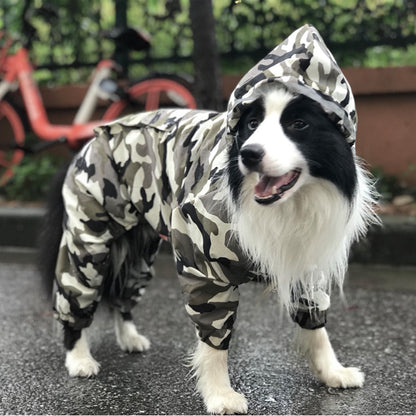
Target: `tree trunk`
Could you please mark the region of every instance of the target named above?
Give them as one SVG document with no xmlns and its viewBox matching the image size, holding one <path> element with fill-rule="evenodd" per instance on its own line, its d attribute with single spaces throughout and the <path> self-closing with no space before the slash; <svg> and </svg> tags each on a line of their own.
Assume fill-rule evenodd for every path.
<svg viewBox="0 0 416 416">
<path fill-rule="evenodd" d="M 219 59 L 215 31 L 215 24 L 211 0 L 190 0 L 190 18 L 194 44 L 193 51 L 193 57 L 195 76 L 195 94 L 199 108 L 210 109 L 219 111 L 223 110 L 221 79 Z"/>
<path fill-rule="evenodd" d="M 115 27 L 123 28 L 127 28 L 127 16 L 128 0 L 114 0 L 115 14 Z M 129 58 L 128 49 L 116 44 L 115 57 L 115 61 L 121 65 L 122 69 L 122 76 L 128 79 L 128 69 Z"/>
</svg>

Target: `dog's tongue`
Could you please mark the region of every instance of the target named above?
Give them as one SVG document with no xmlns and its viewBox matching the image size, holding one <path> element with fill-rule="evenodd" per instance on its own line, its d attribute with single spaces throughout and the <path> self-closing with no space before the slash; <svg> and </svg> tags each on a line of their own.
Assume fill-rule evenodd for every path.
<svg viewBox="0 0 416 416">
<path fill-rule="evenodd" d="M 255 195 L 260 198 L 265 198 L 270 196 L 276 194 L 281 187 L 288 184 L 293 178 L 295 174 L 294 170 L 287 173 L 279 177 L 272 177 L 264 175 L 260 178 L 260 180 L 257 184 L 254 189 Z"/>
</svg>

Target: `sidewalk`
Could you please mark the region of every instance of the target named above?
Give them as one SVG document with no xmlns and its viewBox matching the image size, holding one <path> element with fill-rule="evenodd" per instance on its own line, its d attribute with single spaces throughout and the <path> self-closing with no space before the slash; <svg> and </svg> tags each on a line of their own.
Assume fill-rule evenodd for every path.
<svg viewBox="0 0 416 416">
<path fill-rule="evenodd" d="M 416 265 L 416 217 L 388 216 L 382 216 L 383 227 L 375 227 L 368 233 L 367 238 L 353 247 L 351 258 L 352 262 L 365 264 Z M 27 259 L 31 260 L 36 254 L 35 249 L 44 211 L 41 207 L 0 207 L 0 262 L 5 257 L 9 260 L 21 261 Z M 166 245 L 165 250 L 170 249 Z"/>
<path fill-rule="evenodd" d="M 3 335 L 0 340 L 0 414 L 205 414 L 202 400 L 195 393 L 195 381 L 190 379 L 185 360 L 195 343 L 194 329 L 185 311 L 172 257 L 167 254 L 168 245 L 157 259 L 155 278 L 133 314 L 139 328 L 152 342 L 151 350 L 143 354 L 125 354 L 116 345 L 111 316 L 101 307 L 89 332 L 93 355 L 103 365 L 98 376 L 89 380 L 69 378 L 65 369 L 62 336 L 52 318 L 51 305 L 42 291 L 39 273 L 32 262 L 36 257 L 35 245 L 43 213 L 42 208 L 0 208 L 0 313 Z M 281 316 L 273 295 L 265 295 L 263 284 L 251 282 L 240 287 L 241 298 L 239 312 L 230 352 L 230 373 L 233 386 L 248 397 L 250 414 L 415 414 L 416 404 L 413 392 L 416 356 L 416 335 L 414 330 L 416 295 L 416 219 L 385 216 L 383 229 L 373 229 L 364 242 L 353 248 L 353 260 L 357 263 L 350 266 L 345 286 L 346 303 L 340 300 L 336 290 L 333 294 L 327 328 L 338 358 L 343 364 L 360 367 L 367 374 L 364 388 L 346 390 L 328 389 L 312 376 L 304 360 L 298 357 L 293 348 L 294 325 Z"/>
<path fill-rule="evenodd" d="M 185 359 L 195 343 L 195 331 L 185 311 L 171 256 L 162 253 L 156 264 L 156 274 L 147 292 L 133 314 L 140 329 L 152 342 L 151 350 L 143 354 L 125 354 L 116 345 L 111 316 L 104 308 L 99 310 L 89 334 L 92 344 L 92 353 L 101 364 L 101 370 L 97 377 L 86 379 L 70 379 L 64 367 L 64 351 L 60 334 L 53 323 L 50 304 L 40 289 L 39 275 L 34 265 L 2 263 L 0 267 L 0 312 L 3 335 L 0 339 L 0 414 L 137 414 L 205 414 L 202 400 L 195 393 L 195 381 L 190 378 Z M 367 376 L 363 389 L 328 389 L 312 376 L 304 360 L 295 353 L 293 346 L 295 326 L 285 318 L 281 319 L 273 294 L 265 295 L 263 284 L 251 282 L 240 287 L 241 298 L 237 322 L 232 340 L 229 363 L 232 385 L 248 397 L 250 414 L 330 414 L 362 415 L 367 414 L 414 414 L 416 407 L 414 392 L 416 352 L 415 316 L 416 290 L 415 268 L 396 268 L 353 265 L 350 270 L 345 287 L 346 305 L 334 291 L 327 328 L 338 358 L 343 364 L 360 367 Z"/>
</svg>

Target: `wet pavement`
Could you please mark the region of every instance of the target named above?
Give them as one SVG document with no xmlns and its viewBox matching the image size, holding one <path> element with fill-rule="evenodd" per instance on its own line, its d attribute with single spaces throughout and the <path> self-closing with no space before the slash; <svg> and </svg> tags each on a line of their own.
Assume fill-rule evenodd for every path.
<svg viewBox="0 0 416 416">
<path fill-rule="evenodd" d="M 164 253 L 157 264 L 157 275 L 134 315 L 141 331 L 152 340 L 152 349 L 144 354 L 127 354 L 120 351 L 116 343 L 110 314 L 101 309 L 90 332 L 93 356 L 103 365 L 98 376 L 90 380 L 69 378 L 64 367 L 64 355 L 58 327 L 53 322 L 49 304 L 42 292 L 38 272 L 31 262 L 0 262 L 0 309 L 1 325 L 0 348 L 0 414 L 204 414 L 203 402 L 194 392 L 194 381 L 189 379 L 186 358 L 195 341 L 193 327 L 184 310 L 180 290 L 170 258 Z M 312 377 L 305 363 L 292 349 L 294 325 L 281 316 L 272 296 L 263 294 L 264 286 L 258 283 L 242 285 L 239 315 L 231 346 L 230 365 L 232 384 L 249 399 L 249 414 L 416 414 L 416 408 L 416 307 L 416 269 L 352 265 L 345 289 L 347 305 L 334 294 L 327 328 L 340 362 L 362 368 L 367 377 L 363 389 L 331 390 Z"/>
</svg>

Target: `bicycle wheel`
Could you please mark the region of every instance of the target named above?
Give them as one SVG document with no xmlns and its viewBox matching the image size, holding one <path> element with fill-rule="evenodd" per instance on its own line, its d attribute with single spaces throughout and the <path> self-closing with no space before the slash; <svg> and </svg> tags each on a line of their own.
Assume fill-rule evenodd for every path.
<svg viewBox="0 0 416 416">
<path fill-rule="evenodd" d="M 23 124 L 21 119 L 15 108 L 7 101 L 0 101 L 0 130 L 2 133 L 0 139 L 0 186 L 4 186 L 14 174 L 13 170 L 14 166 L 18 165 L 24 156 L 23 150 L 18 149 L 17 145 L 23 146 L 25 141 L 25 133 Z"/>
<path fill-rule="evenodd" d="M 140 80 L 128 88 L 129 99 L 117 101 L 111 104 L 103 115 L 103 120 L 108 121 L 112 120 L 123 115 L 144 111 L 150 111 L 163 107 L 173 108 L 171 107 L 196 108 L 196 102 L 192 94 L 187 87 L 175 79 L 168 78 L 162 75 L 157 75 Z"/>
</svg>

